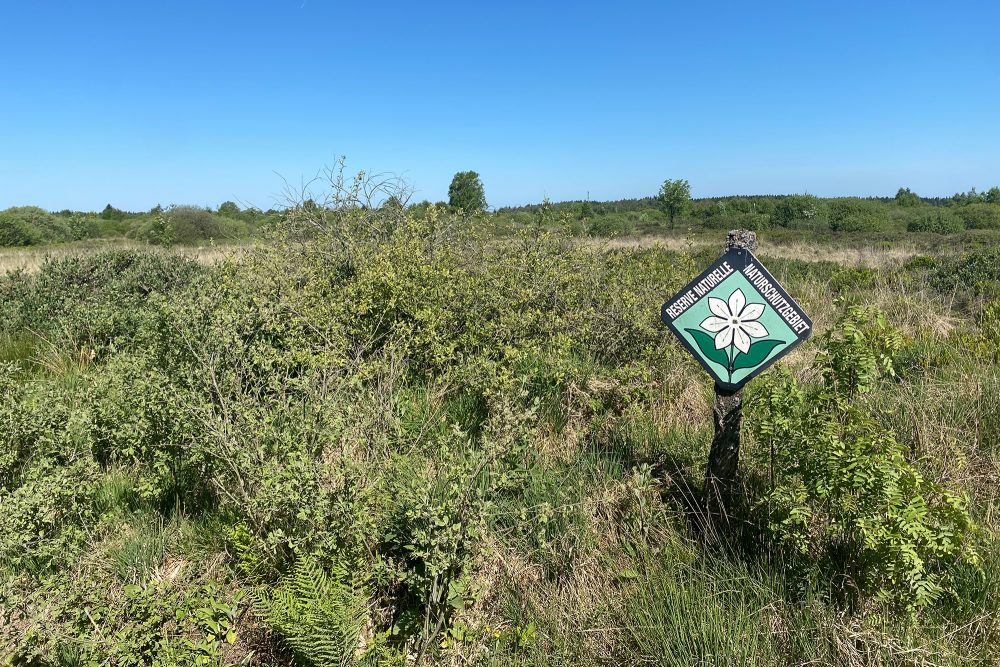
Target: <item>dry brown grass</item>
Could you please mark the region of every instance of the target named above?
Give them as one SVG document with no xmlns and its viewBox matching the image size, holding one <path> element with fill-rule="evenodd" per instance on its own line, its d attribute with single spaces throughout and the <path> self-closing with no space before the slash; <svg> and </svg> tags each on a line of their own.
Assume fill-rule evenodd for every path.
<svg viewBox="0 0 1000 667">
<path fill-rule="evenodd" d="M 874 245 L 846 246 L 839 246 L 828 243 L 814 244 L 799 242 L 776 244 L 763 240 L 757 254 L 763 258 L 772 257 L 810 261 L 827 261 L 853 267 L 886 268 L 900 265 L 907 260 L 920 253 L 916 247 L 904 244 L 895 245 L 889 248 Z M 716 242 L 703 238 L 694 238 L 655 236 L 632 237 L 606 240 L 590 240 L 586 242 L 596 246 L 611 249 L 638 248 L 660 248 L 672 251 L 697 250 L 712 246 L 718 247 L 721 253 L 723 244 L 722 239 L 724 235 L 720 232 L 720 240 Z"/>
</svg>

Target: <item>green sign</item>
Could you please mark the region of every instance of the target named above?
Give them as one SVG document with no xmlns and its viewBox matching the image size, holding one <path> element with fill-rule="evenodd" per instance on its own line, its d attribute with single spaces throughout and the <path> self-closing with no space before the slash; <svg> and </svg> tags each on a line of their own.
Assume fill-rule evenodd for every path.
<svg viewBox="0 0 1000 667">
<path fill-rule="evenodd" d="M 731 249 L 705 271 L 664 304 L 661 311 L 662 319 L 722 388 L 732 391 L 738 389 L 806 339 L 812 331 L 812 322 L 749 250 Z"/>
</svg>

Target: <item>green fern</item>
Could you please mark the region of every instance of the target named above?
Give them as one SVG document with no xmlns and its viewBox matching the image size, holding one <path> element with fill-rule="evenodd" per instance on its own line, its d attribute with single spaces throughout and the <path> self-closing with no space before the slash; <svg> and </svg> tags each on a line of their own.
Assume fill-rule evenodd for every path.
<svg viewBox="0 0 1000 667">
<path fill-rule="evenodd" d="M 299 660 L 313 667 L 344 667 L 355 664 L 361 632 L 368 619 L 368 599 L 363 582 L 342 562 L 335 563 L 328 572 L 312 557 L 300 557 L 289 575 L 274 589 L 259 588 L 256 595 L 258 611 L 275 633 L 280 635 Z"/>
</svg>

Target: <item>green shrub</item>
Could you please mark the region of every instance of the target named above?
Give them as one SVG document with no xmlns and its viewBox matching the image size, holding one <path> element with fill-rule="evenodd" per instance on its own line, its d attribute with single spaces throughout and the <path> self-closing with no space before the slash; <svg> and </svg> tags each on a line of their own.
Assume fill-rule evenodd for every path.
<svg viewBox="0 0 1000 667">
<path fill-rule="evenodd" d="M 886 231 L 890 225 L 889 213 L 886 207 L 876 202 L 850 198 L 832 200 L 829 204 L 829 224 L 832 231 L 845 232 L 877 232 Z"/>
<path fill-rule="evenodd" d="M 770 217 L 772 224 L 783 227 L 809 227 L 814 220 L 823 218 L 823 206 L 819 199 L 811 195 L 791 195 L 779 198 Z"/>
<path fill-rule="evenodd" d="M 967 253 L 957 258 L 941 261 L 931 280 L 933 286 L 942 292 L 965 291 L 978 294 L 1000 294 L 1000 248 L 994 246 Z"/>
<path fill-rule="evenodd" d="M 939 234 L 953 234 L 961 232 L 965 227 L 963 220 L 950 209 L 941 208 L 931 212 L 923 213 L 918 217 L 909 221 L 906 229 L 911 232 L 929 232 Z"/>
<path fill-rule="evenodd" d="M 166 219 L 173 231 L 174 236 L 177 242 L 188 242 L 222 237 L 225 229 L 225 224 L 221 218 L 204 209 L 191 206 L 176 206 L 169 208 L 165 215 Z"/>
<path fill-rule="evenodd" d="M 158 245 L 181 244 L 194 244 L 211 240 L 221 240 L 243 238 L 250 234 L 249 226 L 241 220 L 227 217 L 221 217 L 201 208 L 189 206 L 175 206 L 165 212 L 151 215 L 134 222 L 128 233 L 131 237 Z"/>
<path fill-rule="evenodd" d="M 921 197 L 907 188 L 900 187 L 898 190 L 894 198 L 896 204 L 901 207 L 910 208 L 919 206 L 922 202 Z"/>
<path fill-rule="evenodd" d="M 191 511 L 203 508 L 211 497 L 210 478 L 203 462 L 194 455 L 191 443 L 202 434 L 197 431 L 198 424 L 191 413 L 204 406 L 199 399 L 180 388 L 148 357 L 119 354 L 95 370 L 88 384 L 87 400 L 89 407 L 86 425 L 94 458 L 104 466 L 123 466 L 134 471 L 133 491 L 143 500 L 151 501 L 156 507 Z"/>
<path fill-rule="evenodd" d="M 852 309 L 835 331 L 827 335 L 817 365 L 824 382 L 817 388 L 803 388 L 788 376 L 773 376 L 759 385 L 752 422 L 757 441 L 774 452 L 774 485 L 757 500 L 757 507 L 767 515 L 767 529 L 797 562 L 800 573 L 829 578 L 838 593 L 850 600 L 868 594 L 891 608 L 919 609 L 927 606 L 951 590 L 951 570 L 962 561 L 976 561 L 970 540 L 973 529 L 963 496 L 945 486 L 927 479 L 907 456 L 909 449 L 881 425 L 863 400 L 882 377 L 893 372 L 891 361 L 903 342 L 900 334 L 888 326 L 883 315 L 867 309 Z"/>
<path fill-rule="evenodd" d="M 144 229 L 148 242 L 155 245 L 170 245 L 175 241 L 176 235 L 175 226 L 165 213 L 157 213 Z"/>
<path fill-rule="evenodd" d="M 7 246 L 24 246 L 42 243 L 50 243 L 71 240 L 73 236 L 64 221 L 50 214 L 41 208 L 32 206 L 10 208 L 0 212 L 0 245 Z"/>
<path fill-rule="evenodd" d="M 98 219 L 90 216 L 75 214 L 70 216 L 67 222 L 67 226 L 68 232 L 72 240 L 81 240 L 91 238 L 98 235 Z"/>
<path fill-rule="evenodd" d="M 960 207 L 955 210 L 955 214 L 964 221 L 965 227 L 972 229 L 1000 229 L 1000 205 L 981 203 L 974 203 Z"/>
<path fill-rule="evenodd" d="M 94 222 L 94 236 L 99 238 L 118 237 L 127 237 L 135 222 L 133 219 L 113 220 L 109 220 L 99 217 Z"/>
<path fill-rule="evenodd" d="M 41 575 L 51 569 L 68 567 L 86 543 L 88 538 L 86 527 L 95 521 L 92 498 L 96 488 L 98 471 L 93 462 L 80 459 L 72 462 L 42 461 L 25 469 L 19 477 L 17 485 L 12 488 L 0 489 L 0 505 L 4 509 L 0 514 L 0 573 L 23 571 Z"/>
<path fill-rule="evenodd" d="M 930 270 L 938 266 L 938 260 L 933 257 L 925 255 L 915 255 L 908 260 L 904 265 L 905 270 L 916 272 Z"/>
<path fill-rule="evenodd" d="M 610 238 L 626 236 L 633 234 L 635 230 L 635 224 L 623 214 L 604 214 L 590 219 L 588 226 L 588 231 L 591 236 Z"/>
<path fill-rule="evenodd" d="M 32 275 L 16 272 L 0 277 L 0 327 L 10 336 L 30 331 L 40 335 L 52 344 L 71 348 L 68 352 L 87 346 L 93 349 L 110 345 L 134 343 L 152 334 L 155 327 L 155 312 L 150 301 L 185 284 L 201 271 L 201 267 L 186 258 L 164 254 L 132 251 L 109 251 L 88 255 L 80 255 L 46 260 L 38 272 Z"/>
<path fill-rule="evenodd" d="M 706 228 L 719 229 L 747 229 L 757 231 L 765 230 L 770 228 L 772 224 L 771 218 L 767 214 L 749 212 L 743 213 L 735 211 L 730 214 L 712 216 L 706 220 L 705 224 Z"/>
</svg>

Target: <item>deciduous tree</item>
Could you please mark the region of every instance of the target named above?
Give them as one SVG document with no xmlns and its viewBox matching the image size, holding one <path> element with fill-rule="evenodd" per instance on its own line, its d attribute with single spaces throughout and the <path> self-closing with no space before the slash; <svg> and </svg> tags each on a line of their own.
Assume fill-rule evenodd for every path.
<svg viewBox="0 0 1000 667">
<path fill-rule="evenodd" d="M 679 179 L 675 180 L 667 179 L 663 183 L 658 194 L 657 199 L 659 207 L 663 212 L 669 216 L 670 222 L 670 228 L 673 229 L 676 216 L 684 211 L 690 200 L 690 187 L 687 180 Z"/>
<path fill-rule="evenodd" d="M 898 205 L 905 207 L 911 207 L 919 205 L 921 201 L 919 196 L 908 188 L 904 188 L 900 187 L 895 196 L 895 200 Z"/>
<path fill-rule="evenodd" d="M 227 217 L 234 218 L 238 217 L 241 211 L 240 207 L 235 203 L 231 201 L 226 201 L 219 206 L 218 210 L 218 214 Z"/>
<path fill-rule="evenodd" d="M 449 188 L 449 206 L 456 210 L 460 210 L 468 214 L 483 212 L 487 206 L 484 187 L 478 173 L 474 171 L 456 172 Z"/>
</svg>

